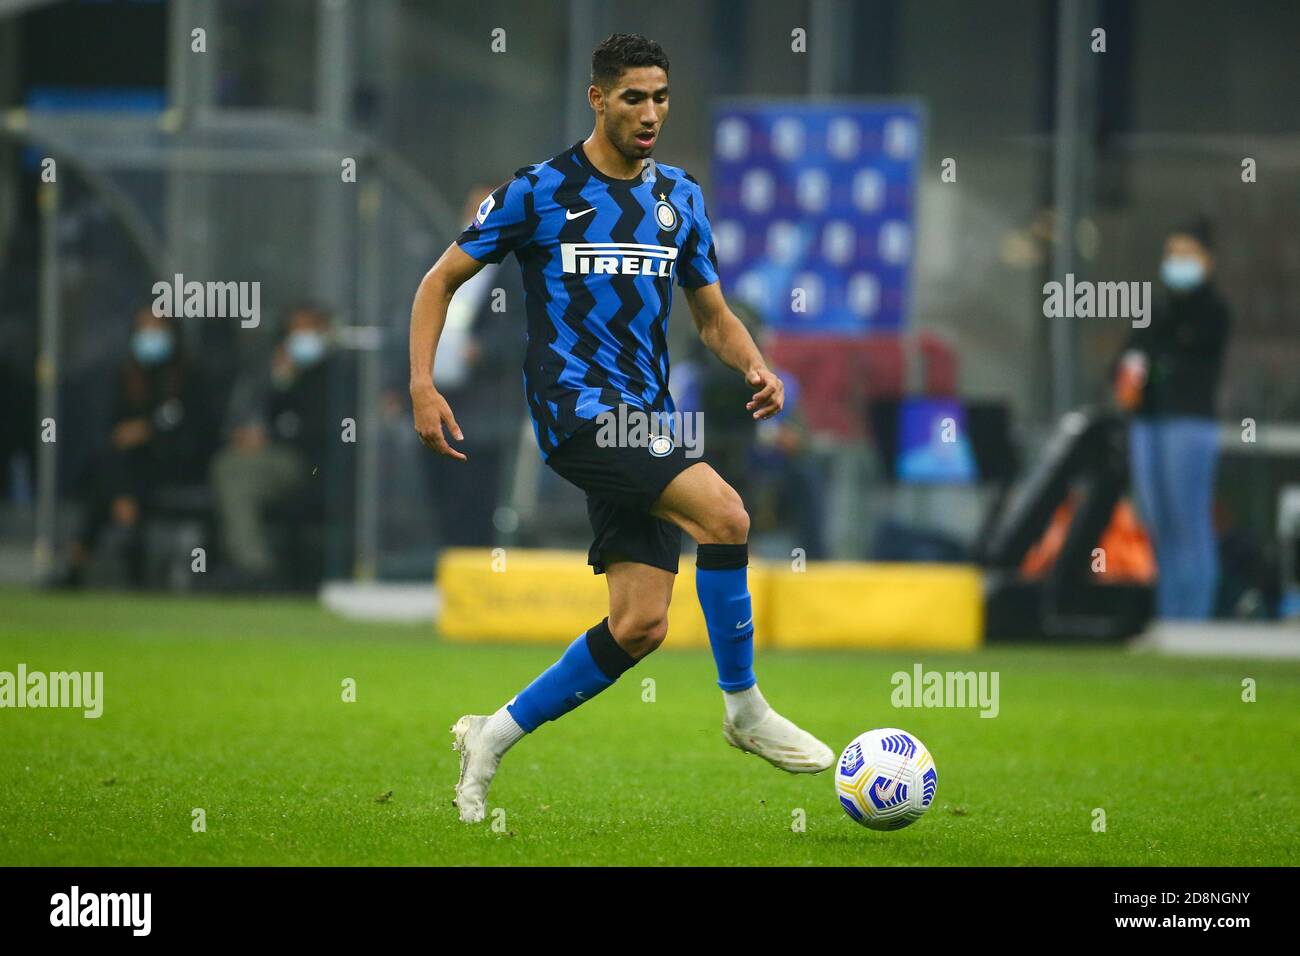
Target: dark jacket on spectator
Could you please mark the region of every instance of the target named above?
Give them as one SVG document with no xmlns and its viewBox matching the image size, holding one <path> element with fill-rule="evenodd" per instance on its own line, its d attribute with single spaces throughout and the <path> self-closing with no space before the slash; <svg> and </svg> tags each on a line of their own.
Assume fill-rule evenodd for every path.
<svg viewBox="0 0 1300 956">
<path fill-rule="evenodd" d="M 1156 303 L 1150 325 L 1143 329 L 1133 329 L 1124 349 L 1144 352 L 1148 360 L 1147 380 L 1136 415 L 1148 418 L 1162 416 L 1215 417 L 1215 403 L 1227 341 L 1230 319 L 1227 305 L 1211 283 L 1207 282 L 1185 294 L 1171 294 Z"/>
</svg>

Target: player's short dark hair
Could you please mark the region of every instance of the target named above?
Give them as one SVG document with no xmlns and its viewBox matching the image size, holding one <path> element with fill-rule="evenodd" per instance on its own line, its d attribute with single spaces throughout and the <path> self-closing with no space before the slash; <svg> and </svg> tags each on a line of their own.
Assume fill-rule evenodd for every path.
<svg viewBox="0 0 1300 956">
<path fill-rule="evenodd" d="M 617 33 L 612 35 L 598 45 L 593 52 L 591 78 L 593 84 L 605 89 L 614 85 L 625 70 L 637 67 L 660 67 L 667 73 L 669 69 L 669 59 L 660 44 L 639 34 Z"/>
</svg>

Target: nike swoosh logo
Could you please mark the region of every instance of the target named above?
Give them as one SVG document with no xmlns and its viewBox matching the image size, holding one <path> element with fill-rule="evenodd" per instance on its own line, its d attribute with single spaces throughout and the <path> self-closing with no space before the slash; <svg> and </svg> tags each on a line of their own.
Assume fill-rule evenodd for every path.
<svg viewBox="0 0 1300 956">
<path fill-rule="evenodd" d="M 575 212 L 573 210 L 567 209 L 565 211 L 566 220 L 572 220 L 593 212 L 595 211 L 595 207 L 588 207 L 590 208 Z"/>
<path fill-rule="evenodd" d="M 734 626 L 738 630 L 752 623 L 753 618 L 751 614 L 751 617 L 745 621 L 739 622 Z"/>
<path fill-rule="evenodd" d="M 579 701 L 585 701 L 588 699 L 582 691 L 578 691 L 574 693 L 576 697 Z"/>
<path fill-rule="evenodd" d="M 901 777 L 907 769 L 907 763 L 905 760 L 902 766 L 891 782 L 886 790 L 882 790 L 877 782 L 875 789 L 876 794 L 882 801 L 886 801 L 890 800 L 897 790 L 901 781 Z"/>
</svg>

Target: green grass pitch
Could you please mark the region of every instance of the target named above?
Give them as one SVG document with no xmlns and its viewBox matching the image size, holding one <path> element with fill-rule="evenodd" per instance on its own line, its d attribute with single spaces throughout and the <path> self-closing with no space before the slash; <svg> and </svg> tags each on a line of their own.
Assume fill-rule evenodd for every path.
<svg viewBox="0 0 1300 956">
<path fill-rule="evenodd" d="M 897 725 L 918 735 L 934 753 L 940 777 L 936 802 L 926 817 L 902 832 L 873 833 L 849 821 L 836 802 L 831 774 L 792 777 L 726 746 L 720 733 L 722 710 L 708 653 L 661 650 L 591 704 L 525 738 L 505 759 L 490 796 L 487 823 L 460 825 L 450 801 L 458 765 L 447 729 L 460 713 L 492 711 L 556 657 L 556 647 L 471 646 L 438 642 L 426 627 L 364 624 L 336 619 L 307 600 L 191 600 L 105 595 L 59 596 L 0 591 L 0 671 L 104 671 L 105 710 L 97 721 L 68 710 L 0 710 L 0 865 L 335 865 L 722 864 L 845 865 L 1294 865 L 1300 861 L 1300 664 L 1171 660 L 1107 650 L 995 649 L 973 655 L 761 653 L 756 666 L 769 701 L 838 749 L 864 729 Z M 889 675 L 919 662 L 928 670 L 994 670 L 1000 673 L 1000 714 L 988 720 L 973 709 L 894 709 Z M 1242 680 L 1257 681 L 1257 702 L 1242 702 Z M 356 680 L 356 702 L 342 701 L 344 679 Z M 193 809 L 206 813 L 206 832 L 192 832 Z M 1106 832 L 1093 832 L 1094 808 L 1105 810 Z M 654 702 L 642 700 L 645 678 L 654 679 Z M 491 827 L 493 809 L 504 809 L 503 827 Z"/>
</svg>

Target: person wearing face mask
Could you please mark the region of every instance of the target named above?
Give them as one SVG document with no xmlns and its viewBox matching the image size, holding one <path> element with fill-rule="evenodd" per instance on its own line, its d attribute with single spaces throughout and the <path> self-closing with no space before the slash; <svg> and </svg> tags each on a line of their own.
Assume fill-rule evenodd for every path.
<svg viewBox="0 0 1300 956">
<path fill-rule="evenodd" d="M 330 414 L 332 359 L 330 316 L 321 307 L 303 304 L 291 310 L 281 340 L 274 349 L 269 369 L 250 375 L 236 385 L 227 421 L 229 442 L 213 459 L 211 477 L 227 570 L 224 576 L 231 587 L 242 589 L 270 589 L 284 584 L 268 531 L 267 508 L 293 498 L 298 504 L 318 493 L 331 435 L 337 436 L 339 418 Z"/>
<path fill-rule="evenodd" d="M 127 579 L 138 586 L 143 576 L 142 519 L 148 514 L 158 489 L 169 483 L 180 484 L 202 479 L 212 448 L 214 432 L 208 406 L 209 391 L 183 349 L 176 323 L 142 307 L 134 314 L 128 357 L 117 374 L 111 408 L 111 426 L 106 447 L 92 458 L 77 482 L 82 508 L 82 522 L 70 545 L 65 568 L 55 584 L 72 587 L 81 586 L 102 534 L 111 525 L 125 537 Z"/>
<path fill-rule="evenodd" d="M 1218 452 L 1215 404 L 1229 331 L 1229 308 L 1213 283 L 1214 265 L 1212 229 L 1203 217 L 1173 230 L 1166 239 L 1159 277 L 1165 294 L 1157 299 L 1149 327 L 1133 330 L 1119 359 L 1115 382 L 1117 404 L 1132 414 L 1129 432 L 1130 469 L 1138 507 L 1152 535 L 1157 559 L 1157 611 L 1162 618 L 1205 619 L 1213 615 L 1218 579 L 1217 545 L 1212 522 L 1212 503 Z"/>
</svg>

